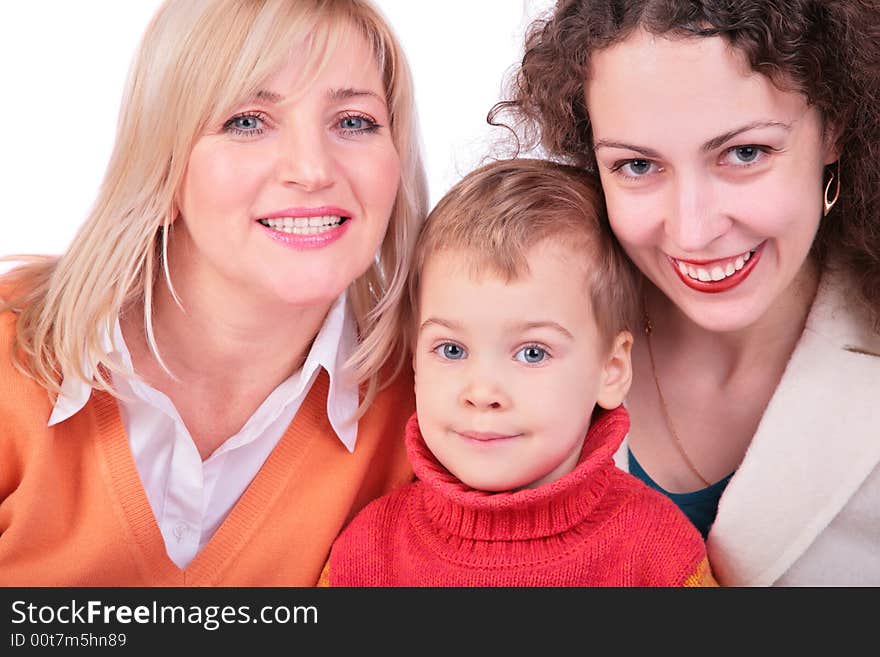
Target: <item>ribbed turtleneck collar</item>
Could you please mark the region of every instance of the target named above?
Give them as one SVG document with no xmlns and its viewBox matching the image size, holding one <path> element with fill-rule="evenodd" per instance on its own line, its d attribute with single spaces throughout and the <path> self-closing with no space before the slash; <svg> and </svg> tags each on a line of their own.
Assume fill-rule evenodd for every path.
<svg viewBox="0 0 880 657">
<path fill-rule="evenodd" d="M 613 464 L 612 457 L 629 428 L 629 416 L 624 406 L 597 413 L 587 433 L 578 465 L 569 473 L 555 481 L 535 488 L 509 492 L 493 493 L 475 490 L 463 484 L 439 463 L 427 447 L 422 437 L 416 414 L 409 420 L 406 430 L 407 451 L 415 473 L 422 484 L 422 505 L 431 522 L 450 534 L 464 539 L 483 540 L 529 540 L 561 534 L 580 522 L 594 509 L 605 491 Z"/>
</svg>

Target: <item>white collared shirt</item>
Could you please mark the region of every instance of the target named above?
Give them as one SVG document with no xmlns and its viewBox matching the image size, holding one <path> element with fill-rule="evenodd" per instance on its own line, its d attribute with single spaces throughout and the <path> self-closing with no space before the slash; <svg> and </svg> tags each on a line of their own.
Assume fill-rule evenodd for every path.
<svg viewBox="0 0 880 657">
<path fill-rule="evenodd" d="M 330 309 L 302 367 L 272 391 L 237 434 L 230 437 L 203 462 L 172 401 L 165 395 L 134 376 L 113 380 L 123 397 L 118 402 L 136 466 L 171 560 L 184 569 L 211 538 L 257 473 L 295 416 L 322 367 L 329 373 L 330 381 L 327 403 L 328 419 L 340 440 L 350 452 L 354 451 L 358 425 L 348 421 L 356 411 L 359 401 L 357 386 L 343 375 L 342 367 L 356 346 L 356 329 L 343 293 Z M 62 422 L 81 410 L 91 395 L 92 387 L 77 378 L 64 377 L 61 391 L 49 420 L 49 426 Z M 109 330 L 104 343 L 110 353 L 129 373 L 133 371 L 130 354 L 126 346 L 117 320 L 110 339 Z"/>
</svg>

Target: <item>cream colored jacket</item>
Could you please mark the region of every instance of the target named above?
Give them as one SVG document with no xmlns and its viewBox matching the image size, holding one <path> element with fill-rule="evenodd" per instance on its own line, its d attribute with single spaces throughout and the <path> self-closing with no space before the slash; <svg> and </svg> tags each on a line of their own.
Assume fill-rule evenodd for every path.
<svg viewBox="0 0 880 657">
<path fill-rule="evenodd" d="M 880 335 L 872 332 L 867 315 L 847 302 L 857 296 L 845 275 L 825 272 L 803 332 L 741 464 L 721 497 L 718 513 L 707 540 L 710 563 L 719 582 L 729 586 L 880 586 Z M 626 443 L 614 458 L 626 470 Z"/>
</svg>

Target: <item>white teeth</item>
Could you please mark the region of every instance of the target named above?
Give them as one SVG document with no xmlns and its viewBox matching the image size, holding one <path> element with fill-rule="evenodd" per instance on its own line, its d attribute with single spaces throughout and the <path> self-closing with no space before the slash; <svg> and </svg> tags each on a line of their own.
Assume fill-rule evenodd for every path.
<svg viewBox="0 0 880 657">
<path fill-rule="evenodd" d="M 323 233 L 337 227 L 342 222 L 341 217 L 337 216 L 320 216 L 316 217 L 288 217 L 264 219 L 260 219 L 259 222 L 266 226 L 285 233 L 297 235 L 313 235 Z"/>
<path fill-rule="evenodd" d="M 744 264 L 751 258 L 753 252 L 749 251 L 725 263 L 714 266 L 710 269 L 699 267 L 677 260 L 675 261 L 681 273 L 693 279 L 703 282 L 707 282 L 711 281 L 716 282 L 726 278 L 743 268 Z"/>
</svg>

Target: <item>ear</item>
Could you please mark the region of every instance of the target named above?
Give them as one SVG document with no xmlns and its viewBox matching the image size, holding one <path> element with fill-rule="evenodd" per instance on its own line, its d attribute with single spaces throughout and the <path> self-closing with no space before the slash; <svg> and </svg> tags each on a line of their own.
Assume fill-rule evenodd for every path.
<svg viewBox="0 0 880 657">
<path fill-rule="evenodd" d="M 413 382 L 415 383 L 417 372 L 417 360 L 416 356 L 417 350 L 417 340 L 418 336 L 417 329 L 415 325 L 415 320 L 406 318 L 408 317 L 404 312 L 402 323 L 402 330 L 405 336 L 405 341 L 411 357 L 411 367 L 413 374 Z"/>
<path fill-rule="evenodd" d="M 178 202 L 177 196 L 175 195 L 169 212 L 166 219 L 163 222 L 163 226 L 171 226 L 177 221 L 180 216 L 180 205 Z"/>
<path fill-rule="evenodd" d="M 173 224 L 182 216 L 182 212 L 184 191 L 189 172 L 188 171 L 188 166 L 183 176 L 178 183 L 177 189 L 174 192 L 171 201 L 171 208 L 169 225 Z"/>
<path fill-rule="evenodd" d="M 841 158 L 841 152 L 839 144 L 842 133 L 840 128 L 826 121 L 823 132 L 823 162 L 826 166 L 832 164 Z"/>
<path fill-rule="evenodd" d="M 633 335 L 628 331 L 621 331 L 615 338 L 613 344 L 602 368 L 599 392 L 597 400 L 598 405 L 606 409 L 614 409 L 622 404 L 630 388 L 632 377 L 631 350 L 633 343 Z"/>
</svg>

